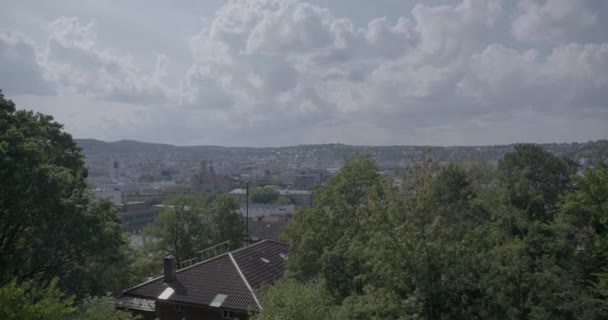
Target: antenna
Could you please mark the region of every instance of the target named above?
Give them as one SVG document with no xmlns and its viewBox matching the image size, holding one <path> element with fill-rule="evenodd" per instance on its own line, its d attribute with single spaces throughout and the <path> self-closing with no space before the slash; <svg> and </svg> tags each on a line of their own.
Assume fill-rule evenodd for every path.
<svg viewBox="0 0 608 320">
<path fill-rule="evenodd" d="M 248 228 L 249 222 L 248 206 L 249 204 L 249 181 L 247 181 L 246 184 L 246 245 L 248 245 L 250 241 L 249 234 L 249 226 Z"/>
</svg>

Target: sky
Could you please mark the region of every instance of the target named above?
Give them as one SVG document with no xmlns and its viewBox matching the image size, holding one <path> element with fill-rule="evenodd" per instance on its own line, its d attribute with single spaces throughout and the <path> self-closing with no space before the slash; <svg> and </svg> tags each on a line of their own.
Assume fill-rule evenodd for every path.
<svg viewBox="0 0 608 320">
<path fill-rule="evenodd" d="M 0 12 L 0 90 L 19 107 L 53 115 L 76 138 L 92 138 L 110 141 L 126 139 L 182 145 L 273 146 L 304 144 L 341 143 L 360 145 L 489 145 L 522 142 L 569 142 L 608 139 L 608 1 L 600 0 L 247 0 L 122 1 L 68 0 L 63 1 L 3 0 Z"/>
</svg>

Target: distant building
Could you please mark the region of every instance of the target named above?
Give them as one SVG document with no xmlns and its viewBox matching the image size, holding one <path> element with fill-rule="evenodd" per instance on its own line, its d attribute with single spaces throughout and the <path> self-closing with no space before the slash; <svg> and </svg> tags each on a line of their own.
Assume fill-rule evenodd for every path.
<svg viewBox="0 0 608 320">
<path fill-rule="evenodd" d="M 203 319 L 249 319 L 250 315 L 263 310 L 258 297 L 260 289 L 265 285 L 271 284 L 283 277 L 289 246 L 283 243 L 270 240 L 264 240 L 240 249 L 225 253 L 183 269 L 177 270 L 175 259 L 169 256 L 164 259 L 164 275 L 126 290 L 115 301 L 116 308 L 130 311 L 146 320 L 159 319 Z"/>
<path fill-rule="evenodd" d="M 213 192 L 217 191 L 222 192 L 226 192 L 238 186 L 241 183 L 237 180 L 224 175 L 218 175 L 215 171 L 211 162 L 208 167 L 206 161 L 202 161 L 200 171 L 199 173 L 194 175 L 191 179 L 191 190 L 198 192 Z"/>
<path fill-rule="evenodd" d="M 147 202 L 153 204 L 159 204 L 168 199 L 170 193 L 162 191 L 151 191 L 147 192 L 143 192 L 139 193 L 140 192 L 128 193 L 123 196 L 128 201 L 133 201 L 131 202 L 140 201 Z"/>
<path fill-rule="evenodd" d="M 169 181 L 173 180 L 179 176 L 181 171 L 169 168 L 164 168 L 160 170 L 160 180 L 165 181 Z"/>
<path fill-rule="evenodd" d="M 141 231 L 146 226 L 152 223 L 158 214 L 160 213 L 161 207 L 157 205 L 152 205 L 151 203 L 138 201 L 131 202 L 128 202 L 122 205 L 121 209 L 122 228 L 126 231 Z"/>
<path fill-rule="evenodd" d="M 309 190 L 299 190 L 285 189 L 277 190 L 279 194 L 286 197 L 291 199 L 296 206 L 312 206 L 313 192 Z"/>
<path fill-rule="evenodd" d="M 228 193 L 231 195 L 237 197 L 244 197 L 246 194 L 246 189 L 242 188 L 235 188 Z"/>
<path fill-rule="evenodd" d="M 249 218 L 257 218 L 261 217 L 265 219 L 279 219 L 285 217 L 291 217 L 295 212 L 295 205 L 291 204 L 290 205 L 268 204 L 257 204 L 249 203 L 248 212 Z M 239 209 L 239 213 L 244 217 L 246 217 L 247 211 L 247 205 L 242 203 Z"/>
<path fill-rule="evenodd" d="M 311 189 L 314 185 L 321 184 L 325 182 L 329 176 L 327 170 L 319 169 L 307 169 L 305 170 L 301 170 L 294 178 L 294 185 L 296 188 Z"/>
<path fill-rule="evenodd" d="M 109 201 L 117 207 L 121 206 L 123 202 L 123 193 L 119 190 L 110 189 L 106 188 L 97 188 L 92 190 L 93 197 L 97 200 L 107 200 Z"/>
<path fill-rule="evenodd" d="M 292 200 L 296 206 L 311 206 L 313 199 L 313 192 L 310 190 L 281 189 L 280 189 L 276 190 L 279 195 L 286 197 Z M 245 199 L 246 193 L 246 189 L 240 188 L 235 188 L 228 193 L 238 200 Z"/>
<path fill-rule="evenodd" d="M 112 163 L 110 170 L 110 177 L 112 180 L 116 180 L 120 178 L 120 165 L 118 161 L 117 160 L 113 160 Z"/>
</svg>

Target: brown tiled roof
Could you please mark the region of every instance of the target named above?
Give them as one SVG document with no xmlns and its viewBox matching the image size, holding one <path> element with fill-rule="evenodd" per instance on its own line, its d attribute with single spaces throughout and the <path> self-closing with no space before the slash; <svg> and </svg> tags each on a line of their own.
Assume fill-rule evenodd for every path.
<svg viewBox="0 0 608 320">
<path fill-rule="evenodd" d="M 288 246 L 283 243 L 270 240 L 266 240 L 258 243 L 261 245 L 252 245 L 243 249 L 233 252 L 233 256 L 250 285 L 254 289 L 258 289 L 264 284 L 269 284 L 279 279 L 283 276 L 286 261 L 279 254 L 287 254 Z M 261 259 L 265 259 L 267 262 Z"/>
<path fill-rule="evenodd" d="M 250 218 L 249 223 L 249 234 L 252 239 L 271 239 L 275 240 L 278 239 L 280 232 L 285 228 L 289 221 L 283 219 L 276 221 L 258 221 Z"/>
<path fill-rule="evenodd" d="M 278 254 L 287 252 L 288 245 L 283 243 L 271 240 L 265 240 L 241 249 L 226 253 L 178 271 L 174 280 L 167 283 L 160 277 L 127 290 L 123 294 L 118 300 L 138 297 L 156 300 L 161 293 L 169 286 L 176 291 L 166 301 L 209 306 L 219 293 L 228 296 L 221 307 L 227 309 L 254 311 L 259 311 L 260 307 L 254 290 L 264 284 L 273 282 L 282 277 L 285 266 L 285 260 Z"/>
</svg>

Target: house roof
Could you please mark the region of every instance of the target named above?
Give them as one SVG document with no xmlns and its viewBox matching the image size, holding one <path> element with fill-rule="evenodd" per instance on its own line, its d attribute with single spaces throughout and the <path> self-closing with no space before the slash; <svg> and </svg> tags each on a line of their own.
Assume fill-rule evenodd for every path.
<svg viewBox="0 0 608 320">
<path fill-rule="evenodd" d="M 286 227 L 289 222 L 289 219 L 283 219 L 263 221 L 259 221 L 255 219 L 249 218 L 249 234 L 252 240 L 270 239 L 277 240 L 282 230 Z"/>
<path fill-rule="evenodd" d="M 262 285 L 273 282 L 282 277 L 285 269 L 285 260 L 281 255 L 286 254 L 288 249 L 287 244 L 271 240 L 265 240 L 246 247 L 220 255 L 176 272 L 175 281 L 164 282 L 163 276 L 124 291 L 122 296 L 117 300 L 117 306 L 123 305 L 128 308 L 128 304 L 134 297 L 155 300 L 169 287 L 175 291 L 165 300 L 170 302 L 192 304 L 203 306 L 210 306 L 219 295 L 226 295 L 220 307 L 226 309 L 253 311 L 260 311 L 261 307 L 257 299 L 256 292 Z"/>
</svg>

